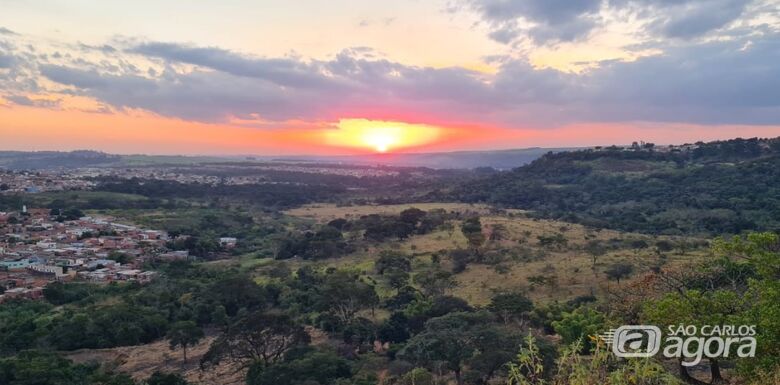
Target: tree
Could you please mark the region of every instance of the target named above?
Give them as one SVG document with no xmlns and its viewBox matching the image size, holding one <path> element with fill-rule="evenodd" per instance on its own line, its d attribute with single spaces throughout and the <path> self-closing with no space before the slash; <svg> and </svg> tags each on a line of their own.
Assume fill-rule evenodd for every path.
<svg viewBox="0 0 780 385">
<path fill-rule="evenodd" d="M 453 264 L 452 272 L 456 274 L 464 271 L 473 258 L 472 252 L 464 249 L 458 248 L 450 252 L 450 258 Z"/>
<path fill-rule="evenodd" d="M 275 385 L 334 384 L 339 379 L 351 378 L 352 370 L 349 362 L 331 353 L 321 352 L 313 352 L 299 358 L 283 362 L 270 366 L 265 366 L 260 363 L 253 365 L 247 373 L 247 385 Z"/>
<path fill-rule="evenodd" d="M 502 339 L 494 337 L 500 334 L 491 323 L 491 316 L 487 313 L 467 313 L 459 312 L 432 319 L 426 322 L 424 331 L 412 337 L 398 354 L 400 358 L 418 365 L 431 365 L 436 362 L 443 362 L 450 371 L 452 371 L 458 384 L 463 384 L 462 371 L 467 361 L 485 352 L 497 349 L 496 343 Z"/>
<path fill-rule="evenodd" d="M 381 275 L 385 273 L 386 270 L 395 269 L 407 272 L 411 271 L 411 264 L 410 257 L 401 252 L 395 251 L 387 250 L 381 252 L 379 257 L 376 261 L 374 266 L 377 273 Z"/>
<path fill-rule="evenodd" d="M 525 295 L 518 293 L 502 293 L 494 296 L 488 306 L 488 310 L 489 310 L 497 315 L 506 323 L 514 319 L 522 319 L 529 312 L 533 309 L 533 303 Z"/>
<path fill-rule="evenodd" d="M 756 325 L 756 339 L 758 343 L 755 358 L 742 359 L 737 363 L 740 373 L 749 378 L 761 373 L 774 372 L 780 363 L 780 282 L 777 278 L 780 274 L 780 237 L 772 233 L 751 233 L 744 237 L 736 237 L 730 240 L 717 239 L 713 242 L 712 251 L 716 258 L 695 271 L 685 273 L 665 272 L 658 277 L 658 287 L 666 292 L 659 298 L 646 302 L 643 308 L 643 321 L 656 324 L 733 325 Z M 711 381 L 715 383 L 721 381 L 720 360 L 710 359 Z M 690 382 L 695 382 L 688 373 L 680 360 L 680 376 Z"/>
<path fill-rule="evenodd" d="M 61 212 L 61 216 L 66 220 L 76 220 L 84 216 L 83 212 L 80 210 L 76 208 L 71 208 L 64 210 Z"/>
<path fill-rule="evenodd" d="M 470 326 L 465 317 L 459 314 L 442 317 L 447 319 L 433 319 L 426 324 L 426 330 L 412 338 L 398 354 L 403 359 L 422 365 L 429 365 L 437 361 L 443 361 L 449 370 L 453 371 L 458 384 L 462 384 L 461 372 L 464 362 L 474 354 L 474 349 L 470 343 L 470 337 L 465 330 Z"/>
<path fill-rule="evenodd" d="M 655 244 L 657 249 L 661 252 L 668 252 L 672 250 L 673 250 L 674 246 L 671 241 L 665 240 L 657 240 Z"/>
<path fill-rule="evenodd" d="M 415 208 L 404 209 L 400 214 L 400 220 L 402 221 L 416 226 L 419 221 L 426 216 L 426 212 L 422 210 Z"/>
<path fill-rule="evenodd" d="M 591 256 L 592 260 L 592 268 L 595 269 L 596 262 L 598 257 L 603 255 L 606 253 L 606 249 L 603 245 L 599 240 L 590 240 L 585 246 L 585 251 Z"/>
<path fill-rule="evenodd" d="M 428 296 L 437 297 L 443 295 L 448 291 L 455 287 L 457 283 L 449 272 L 436 268 L 432 268 L 421 271 L 414 276 L 414 283 L 420 286 L 423 292 Z"/>
<path fill-rule="evenodd" d="M 210 315 L 210 319 L 213 324 L 221 327 L 226 325 L 228 320 L 225 307 L 222 305 L 217 305 L 213 310 Z"/>
<path fill-rule="evenodd" d="M 5 358 L 0 359 L 0 383 L 4 384 L 25 385 L 70 385 L 84 380 L 74 368 L 69 361 L 54 353 L 33 351 L 34 350 L 27 350 L 13 357 Z"/>
<path fill-rule="evenodd" d="M 285 315 L 256 312 L 239 319 L 228 327 L 226 331 L 214 341 L 201 361 L 201 365 L 217 364 L 226 359 L 243 367 L 247 367 L 255 362 L 267 367 L 281 360 L 287 352 L 294 348 L 308 344 L 310 339 L 304 328 Z"/>
<path fill-rule="evenodd" d="M 485 236 L 482 231 L 482 225 L 479 217 L 474 217 L 468 218 L 464 220 L 461 226 L 461 230 L 463 234 L 466 238 L 470 247 L 474 249 L 479 249 L 485 241 Z"/>
<path fill-rule="evenodd" d="M 76 384 L 83 385 L 136 385 L 130 376 L 123 374 L 115 374 L 104 370 L 97 365 L 89 364 L 75 364 L 55 353 L 51 352 L 32 350 L 27 350 L 11 357 L 0 358 L 0 384 L 7 385 L 72 385 Z"/>
<path fill-rule="evenodd" d="M 143 383 L 146 385 L 190 385 L 180 374 L 172 373 L 165 373 L 156 371 Z"/>
<path fill-rule="evenodd" d="M 670 293 L 658 300 L 648 302 L 645 306 L 644 316 L 653 323 L 675 325 L 722 325 L 729 324 L 736 319 L 731 316 L 740 306 L 741 302 L 736 293 L 726 290 L 717 290 L 713 292 L 693 290 L 688 290 L 683 293 Z M 719 360 L 710 358 L 711 367 L 712 383 L 718 383 L 721 379 Z M 680 359 L 680 376 L 685 380 L 691 383 L 701 383 L 691 377 Z"/>
<path fill-rule="evenodd" d="M 384 274 L 387 279 L 389 285 L 397 290 L 408 285 L 410 276 L 408 272 L 398 269 L 394 269 L 387 270 L 385 274 Z"/>
<path fill-rule="evenodd" d="M 403 375 L 400 381 L 400 385 L 433 385 L 436 383 L 433 376 L 429 371 L 424 368 L 415 368 Z"/>
<path fill-rule="evenodd" d="M 337 229 L 341 231 L 345 229 L 349 222 L 346 219 L 342 218 L 337 218 L 327 223 L 327 226 L 329 226 Z"/>
<path fill-rule="evenodd" d="M 111 252 L 110 252 L 107 258 L 108 259 L 115 261 L 122 265 L 124 265 L 130 263 L 134 260 L 134 257 L 126 253 L 121 252 L 117 251 L 113 251 Z"/>
<path fill-rule="evenodd" d="M 203 330 L 193 321 L 178 321 L 171 326 L 166 336 L 169 340 L 171 350 L 173 350 L 180 346 L 181 348 L 182 346 L 184 362 L 186 365 L 187 359 L 187 347 L 196 345 L 204 336 Z"/>
<path fill-rule="evenodd" d="M 561 320 L 552 322 L 552 325 L 556 333 L 558 333 L 566 344 L 572 344 L 581 341 L 583 351 L 586 355 L 592 350 L 594 346 L 592 341 L 587 337 L 597 335 L 604 330 L 605 319 L 603 314 L 589 307 L 581 307 L 571 312 L 564 312 Z"/>
<path fill-rule="evenodd" d="M 242 308 L 248 311 L 253 311 L 264 308 L 268 300 L 268 293 L 265 288 L 260 286 L 249 276 L 245 274 L 229 274 L 219 279 L 210 285 L 208 290 L 205 290 L 204 301 L 211 302 L 215 306 L 219 305 L 224 306 L 228 316 L 235 316 Z"/>
<path fill-rule="evenodd" d="M 605 269 L 605 273 L 608 279 L 612 280 L 616 280 L 618 284 L 620 284 L 620 280 L 627 277 L 632 276 L 634 269 L 633 265 L 625 263 L 615 263 L 606 270 Z"/>
<path fill-rule="evenodd" d="M 506 239 L 509 233 L 505 225 L 499 223 L 491 226 L 489 240 L 494 241 L 498 241 Z"/>
<path fill-rule="evenodd" d="M 568 241 L 564 235 L 560 233 L 557 233 L 553 235 L 543 235 L 537 236 L 540 246 L 554 248 L 558 249 L 562 249 L 568 245 Z"/>
<path fill-rule="evenodd" d="M 357 275 L 346 271 L 336 271 L 326 275 L 320 288 L 320 292 L 317 304 L 320 310 L 332 314 L 338 318 L 342 325 L 347 325 L 355 316 L 360 310 L 374 308 L 379 302 L 379 298 L 375 290 L 374 286 L 361 281 Z"/>
<path fill-rule="evenodd" d="M 409 319 L 403 312 L 395 312 L 386 320 L 385 320 L 379 328 L 377 334 L 379 339 L 384 342 L 400 343 L 405 341 L 410 337 L 409 324 Z"/>
</svg>

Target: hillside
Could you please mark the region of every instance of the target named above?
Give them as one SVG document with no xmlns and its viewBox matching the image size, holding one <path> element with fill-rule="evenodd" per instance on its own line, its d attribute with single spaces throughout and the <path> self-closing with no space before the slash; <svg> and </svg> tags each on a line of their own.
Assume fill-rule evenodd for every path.
<svg viewBox="0 0 780 385">
<path fill-rule="evenodd" d="M 431 194 L 431 199 L 489 203 L 507 207 L 531 210 L 535 216 L 562 220 L 600 227 L 660 234 L 704 234 L 737 233 L 746 230 L 772 230 L 780 227 L 780 138 L 770 139 L 738 139 L 721 142 L 704 143 L 659 151 L 649 147 L 624 148 L 613 147 L 604 149 L 548 154 L 526 166 L 459 185 L 449 190 Z"/>
<path fill-rule="evenodd" d="M 48 151 L 32 152 L 10 151 L 0 151 L 0 168 L 15 170 L 47 169 L 60 168 L 97 167 L 115 164 L 121 160 L 120 156 L 94 151 L 78 151 L 66 152 Z"/>
</svg>

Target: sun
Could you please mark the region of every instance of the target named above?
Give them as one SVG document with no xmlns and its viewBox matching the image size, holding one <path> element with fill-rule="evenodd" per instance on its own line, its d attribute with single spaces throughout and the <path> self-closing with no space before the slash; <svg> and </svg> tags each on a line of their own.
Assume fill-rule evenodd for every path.
<svg viewBox="0 0 780 385">
<path fill-rule="evenodd" d="M 396 130 L 390 127 L 376 127 L 367 130 L 364 134 L 362 140 L 367 146 L 372 147 L 378 152 L 383 153 L 387 152 L 391 147 L 399 142 L 400 135 Z"/>
<path fill-rule="evenodd" d="M 337 129 L 327 131 L 325 139 L 329 145 L 367 149 L 379 153 L 386 153 L 399 150 L 404 148 L 420 146 L 434 142 L 440 138 L 440 128 L 435 126 L 389 121 L 378 121 L 363 119 L 341 119 Z"/>
</svg>

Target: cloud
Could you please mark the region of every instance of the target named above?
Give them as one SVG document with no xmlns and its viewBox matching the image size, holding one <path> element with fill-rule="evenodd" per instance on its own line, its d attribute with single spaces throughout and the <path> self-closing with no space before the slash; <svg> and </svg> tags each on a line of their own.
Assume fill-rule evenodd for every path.
<svg viewBox="0 0 780 385">
<path fill-rule="evenodd" d="M 534 21 L 549 23 L 553 25 L 558 24 L 566 23 L 587 13 L 592 13 L 598 10 L 602 0 L 583 0 L 579 1 L 561 0 L 469 0 L 469 6 L 475 9 L 488 19 L 498 21 L 514 19 L 520 17 L 524 17 Z"/>
<path fill-rule="evenodd" d="M 684 2 L 665 7 L 659 12 L 658 18 L 652 26 L 665 37 L 692 38 L 723 27 L 741 16 L 750 0 L 709 0 L 707 1 L 695 1 Z"/>
<path fill-rule="evenodd" d="M 62 100 L 40 99 L 32 99 L 26 96 L 22 95 L 5 95 L 4 99 L 8 100 L 17 105 L 37 107 L 44 108 L 54 108 L 59 106 Z"/>
<path fill-rule="evenodd" d="M 358 22 L 358 27 L 370 27 L 376 25 L 383 27 L 388 27 L 396 21 L 396 17 L 384 17 L 386 18 L 374 19 L 363 19 Z"/>
<path fill-rule="evenodd" d="M 84 51 L 99 51 L 105 53 L 112 53 L 117 52 L 117 49 L 112 46 L 108 44 L 99 45 L 99 46 L 85 44 L 83 43 L 78 43 L 79 48 Z"/>
<path fill-rule="evenodd" d="M 184 74 L 176 73 L 167 73 L 158 78 L 149 78 L 132 74 L 120 75 L 107 74 L 92 70 L 86 70 L 56 65 L 41 66 L 41 74 L 52 81 L 75 87 L 84 95 L 93 97 L 103 102 L 118 108 L 136 108 L 143 109 L 167 116 L 190 120 L 209 122 L 220 122 L 232 117 L 259 114 L 273 120 L 282 120 L 299 118 L 293 108 L 294 102 L 287 99 L 289 93 L 276 86 L 260 81 L 248 81 L 226 73 L 210 71 L 196 71 Z"/>
<path fill-rule="evenodd" d="M 600 28 L 607 29 L 609 23 L 637 20 L 646 24 L 646 33 L 655 37 L 669 37 L 685 39 L 693 39 L 724 27 L 744 16 L 748 6 L 754 3 L 770 4 L 770 0 L 667 0 L 584 0 L 580 1 L 560 0 L 456 0 L 456 5 L 450 9 L 476 12 L 489 29 L 488 36 L 495 41 L 507 44 L 515 42 L 518 38 L 525 37 L 529 38 L 538 45 L 552 44 L 563 41 L 573 41 L 587 38 L 591 32 Z M 604 13 L 613 17 L 608 21 L 603 18 Z"/>
<path fill-rule="evenodd" d="M 216 47 L 196 47 L 172 43 L 151 42 L 135 46 L 130 51 L 139 54 L 171 61 L 191 64 L 213 69 L 234 75 L 263 79 L 280 85 L 301 87 L 316 86 L 324 86 L 330 83 L 321 76 L 316 66 L 293 59 L 278 58 L 270 59 L 249 57 Z"/>
<path fill-rule="evenodd" d="M 11 68 L 15 63 L 15 59 L 13 56 L 0 52 L 0 68 Z"/>
<path fill-rule="evenodd" d="M 343 118 L 363 118 L 449 125 L 469 124 L 508 127 L 547 127 L 573 123 L 642 121 L 705 124 L 780 124 L 780 38 L 780 34 L 767 31 L 762 35 L 665 46 L 663 54 L 639 58 L 634 62 L 612 61 L 580 74 L 535 68 L 522 58 L 503 56 L 493 61 L 498 72 L 487 74 L 460 67 L 435 68 L 406 65 L 389 59 L 367 47 L 348 48 L 324 60 L 294 57 L 266 58 L 213 47 L 161 42 L 112 43 L 113 50 L 93 50 L 90 55 L 78 55 L 79 45 L 58 44 L 50 49 L 41 44 L 37 54 L 24 51 L 28 39 L 0 47 L 0 90 L 14 96 L 13 103 L 48 108 L 62 108 L 41 101 L 73 95 L 89 97 L 116 110 L 138 109 L 190 121 L 225 123 L 239 119 L 262 128 L 294 121 L 310 124 L 336 121 Z"/>
<path fill-rule="evenodd" d="M 17 35 L 15 32 L 8 29 L 4 27 L 0 27 L 0 35 Z"/>
<path fill-rule="evenodd" d="M 601 4 L 601 0 L 581 0 L 577 1 L 563 0 L 467 0 L 465 4 L 466 8 L 477 12 L 491 27 L 490 37 L 499 42 L 506 43 L 513 41 L 525 31 L 536 41 L 543 42 L 554 40 L 565 41 L 571 41 L 587 34 L 596 24 L 594 20 Z M 535 25 L 527 28 L 521 28 L 517 25 L 519 20 L 531 23 Z"/>
<path fill-rule="evenodd" d="M 637 120 L 690 122 L 709 124 L 739 123 L 758 124 L 780 124 L 780 67 L 771 63 L 780 62 L 780 36 L 773 35 L 754 39 L 747 49 L 743 40 L 704 43 L 699 45 L 668 49 L 666 54 L 642 59 L 631 63 L 615 63 L 598 71 L 594 83 L 602 90 L 594 101 L 598 100 L 609 108 L 604 108 L 599 112 L 603 116 L 610 116 L 614 120 L 632 119 Z"/>
</svg>

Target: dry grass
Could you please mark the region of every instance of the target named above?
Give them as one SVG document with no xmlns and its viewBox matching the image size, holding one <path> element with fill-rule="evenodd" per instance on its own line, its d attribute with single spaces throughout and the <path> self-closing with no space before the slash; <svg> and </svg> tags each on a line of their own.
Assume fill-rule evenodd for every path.
<svg viewBox="0 0 780 385">
<path fill-rule="evenodd" d="M 327 222 L 336 218 L 356 219 L 362 216 L 372 214 L 386 214 L 388 215 L 397 214 L 406 209 L 414 207 L 426 211 L 437 209 L 443 209 L 449 212 L 451 211 L 465 213 L 471 212 L 479 214 L 485 214 L 489 212 L 489 207 L 485 205 L 458 203 L 416 203 L 415 204 L 381 205 L 340 206 L 333 204 L 312 204 L 285 211 L 285 214 L 297 217 L 312 219 L 318 222 Z"/>
<path fill-rule="evenodd" d="M 181 349 L 171 351 L 167 341 L 160 341 L 145 345 L 104 349 L 85 349 L 65 353 L 66 357 L 77 363 L 100 362 L 108 365 L 118 371 L 130 374 L 136 380 L 146 379 L 156 371 L 182 374 L 190 383 L 198 385 L 211 385 L 215 384 L 228 385 L 236 385 L 245 383 L 245 373 L 234 366 L 226 365 L 221 365 L 202 372 L 198 363 L 207 350 L 214 337 L 207 337 L 199 344 L 188 349 L 188 362 L 184 363 Z"/>
<path fill-rule="evenodd" d="M 589 241 L 598 240 L 607 243 L 615 240 L 640 239 L 652 244 L 657 240 L 647 235 L 608 230 L 592 230 L 581 225 L 558 221 L 529 218 L 524 211 L 516 210 L 497 213 L 488 206 L 451 203 L 420 204 L 337 207 L 331 204 L 311 205 L 288 211 L 287 214 L 323 223 L 336 218 L 354 219 L 368 214 L 396 214 L 410 207 L 416 207 L 426 211 L 438 208 L 464 213 L 471 212 L 480 214 L 484 231 L 488 237 L 496 225 L 504 226 L 506 236 L 502 239 L 485 243 L 485 252 L 497 253 L 504 261 L 496 265 L 470 263 L 466 270 L 454 276 L 459 284 L 451 293 L 468 301 L 473 305 L 485 305 L 496 292 L 522 291 L 535 301 L 565 300 L 588 294 L 601 295 L 619 286 L 628 285 L 639 279 L 660 261 L 652 248 L 636 250 L 623 247 L 598 257 L 594 267 L 592 257 L 582 250 Z M 382 286 L 382 278 L 374 275 L 374 262 L 382 250 L 397 250 L 415 256 L 414 270 L 430 266 L 432 254 L 469 246 L 460 229 L 460 221 L 453 221 L 453 231 L 440 230 L 424 235 L 416 235 L 401 241 L 397 240 L 368 245 L 345 257 L 318 262 L 298 260 L 287 261 L 293 270 L 304 265 L 350 269 L 371 277 L 380 283 L 378 290 L 381 296 L 392 295 L 393 291 Z M 608 281 L 603 271 L 618 261 L 633 264 L 635 271 L 631 277 L 620 282 Z M 682 254 L 678 252 L 666 252 L 665 268 L 672 268 L 703 258 L 704 251 Z M 566 246 L 558 248 L 546 248 L 539 244 L 539 236 L 551 236 L 562 233 L 567 242 Z M 549 277 L 552 282 L 533 285 L 528 279 L 535 276 Z M 441 268 L 450 269 L 451 265 L 446 256 L 441 258 Z"/>
</svg>

